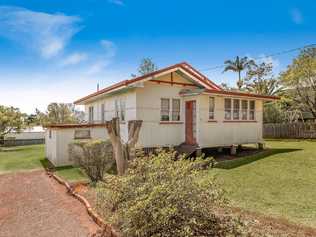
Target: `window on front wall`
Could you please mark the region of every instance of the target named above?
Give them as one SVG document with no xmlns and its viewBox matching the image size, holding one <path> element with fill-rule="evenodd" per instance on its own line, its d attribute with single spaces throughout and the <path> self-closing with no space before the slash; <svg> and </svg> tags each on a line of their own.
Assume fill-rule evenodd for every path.
<svg viewBox="0 0 316 237">
<path fill-rule="evenodd" d="M 214 114 L 215 110 L 215 98 L 213 97 L 209 97 L 209 120 L 213 120 L 215 118 Z"/>
<path fill-rule="evenodd" d="M 240 108 L 240 100 L 238 99 L 234 99 L 233 102 L 233 119 L 235 120 L 239 120 Z"/>
<path fill-rule="evenodd" d="M 125 121 L 126 108 L 126 104 L 124 99 L 121 99 L 120 102 L 120 119 L 121 121 Z"/>
<path fill-rule="evenodd" d="M 242 120 L 247 120 L 248 118 L 248 101 L 246 100 L 242 100 Z"/>
<path fill-rule="evenodd" d="M 172 121 L 180 121 L 180 99 L 172 99 Z"/>
<path fill-rule="evenodd" d="M 101 122 L 104 123 L 105 121 L 105 104 L 101 104 Z"/>
<path fill-rule="evenodd" d="M 225 120 L 231 120 L 231 114 L 232 100 L 228 98 L 226 98 L 224 102 L 225 110 Z"/>
<path fill-rule="evenodd" d="M 94 108 L 95 107 L 91 106 L 89 108 L 89 121 L 91 124 L 94 120 Z"/>
<path fill-rule="evenodd" d="M 164 98 L 162 98 L 161 101 L 161 121 L 169 121 L 170 119 L 169 115 L 170 109 L 170 99 Z"/>
<path fill-rule="evenodd" d="M 255 101 L 249 101 L 249 120 L 255 120 Z"/>
<path fill-rule="evenodd" d="M 115 100 L 115 117 L 119 118 L 119 101 L 117 100 Z"/>
</svg>

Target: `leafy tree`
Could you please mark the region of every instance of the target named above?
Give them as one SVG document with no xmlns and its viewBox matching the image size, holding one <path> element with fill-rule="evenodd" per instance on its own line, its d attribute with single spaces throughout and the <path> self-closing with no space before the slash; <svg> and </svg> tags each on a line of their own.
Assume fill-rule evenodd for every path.
<svg viewBox="0 0 316 237">
<path fill-rule="evenodd" d="M 154 62 L 153 62 L 151 58 L 143 58 L 141 62 L 138 69 L 138 73 L 141 75 L 145 75 L 152 72 L 156 71 L 158 69 Z"/>
<path fill-rule="evenodd" d="M 201 175 L 202 169 L 208 168 L 212 161 L 211 159 L 206 159 L 198 158 L 194 161 L 182 159 L 174 160 L 174 153 L 170 152 L 162 151 L 155 155 L 148 157 L 139 157 L 131 162 L 130 166 L 125 175 L 121 176 L 106 176 L 103 182 L 99 182 L 97 188 L 97 206 L 99 213 L 113 224 L 117 226 L 123 236 L 134 237 L 146 236 L 161 237 L 159 236 L 170 237 L 211 236 L 225 237 L 223 236 L 242 236 L 242 234 L 246 234 L 243 223 L 238 219 L 234 218 L 232 214 L 225 210 L 226 201 L 223 196 L 223 193 L 215 183 L 213 178 L 202 179 L 198 179 Z"/>
<path fill-rule="evenodd" d="M 0 105 L 0 138 L 9 133 L 13 131 L 15 131 L 19 132 L 23 126 L 24 119 L 25 115 L 23 113 L 22 114 L 18 108 L 10 107 L 8 107 Z"/>
<path fill-rule="evenodd" d="M 267 63 L 263 62 L 260 64 L 253 64 L 249 66 L 245 79 L 246 85 L 247 90 L 254 93 L 264 95 L 275 95 L 279 94 L 283 91 L 283 87 L 280 84 L 280 80 L 273 78 L 273 74 L 272 71 L 273 67 L 272 63 Z"/>
<path fill-rule="evenodd" d="M 282 83 L 286 86 L 287 90 L 287 94 L 288 98 L 292 100 L 292 106 L 303 111 L 312 113 L 313 116 L 316 117 L 316 48 L 307 48 L 302 50 L 300 54 L 293 60 L 292 64 L 288 66 L 286 71 L 281 74 Z"/>
<path fill-rule="evenodd" d="M 79 112 L 75 110 L 75 108 L 73 104 L 69 103 L 52 103 L 48 105 L 47 110 L 45 113 L 40 111 L 36 108 L 36 113 L 37 117 L 41 124 L 57 124 L 72 123 L 76 123 L 80 122 L 79 118 L 77 116 Z"/>
<path fill-rule="evenodd" d="M 249 60 L 248 57 L 239 58 L 239 56 L 237 56 L 235 60 L 228 60 L 223 63 L 226 65 L 223 72 L 232 71 L 238 73 L 238 77 L 237 86 L 240 91 L 244 85 L 244 81 L 241 77 L 241 72 L 246 69 L 251 65 L 255 64 L 256 63 L 252 60 Z"/>
</svg>

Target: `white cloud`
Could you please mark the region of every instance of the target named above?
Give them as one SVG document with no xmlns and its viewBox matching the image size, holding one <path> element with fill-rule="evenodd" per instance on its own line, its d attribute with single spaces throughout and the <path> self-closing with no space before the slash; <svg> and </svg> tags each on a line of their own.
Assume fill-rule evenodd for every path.
<svg viewBox="0 0 316 237">
<path fill-rule="evenodd" d="M 0 92 L 0 100 L 2 105 L 18 107 L 23 112 L 30 113 L 34 113 L 36 107 L 42 111 L 46 110 L 48 104 L 52 102 L 67 103 L 71 103 L 76 100 L 96 91 L 98 82 L 102 88 L 122 79 L 127 72 L 109 70 L 105 73 L 99 76 L 85 75 L 82 68 L 80 71 L 68 71 L 62 70 L 54 73 L 44 72 L 34 73 L 24 72 L 5 74 L 6 82 L 1 83 Z"/>
<path fill-rule="evenodd" d="M 261 54 L 259 57 L 260 59 L 259 61 L 267 63 L 271 63 L 273 66 L 273 68 L 274 70 L 280 67 L 280 63 L 279 59 L 274 58 L 270 56 L 266 56 L 265 54 Z"/>
<path fill-rule="evenodd" d="M 62 52 L 68 42 L 80 29 L 78 25 L 80 18 L 75 16 L 68 16 L 60 13 L 52 14 L 41 12 L 32 11 L 27 9 L 8 6 L 0 6 L 0 35 L 20 43 L 25 47 L 29 47 L 38 52 L 43 58 L 50 58 L 55 56 Z"/>
<path fill-rule="evenodd" d="M 101 39 L 100 44 L 103 50 L 94 62 L 91 64 L 86 73 L 89 75 L 97 74 L 102 72 L 105 68 L 107 66 L 111 63 L 112 58 L 116 55 L 116 46 L 112 41 L 106 40 L 102 40 Z"/>
<path fill-rule="evenodd" d="M 106 59 L 99 59 L 99 60 L 91 64 L 86 72 L 88 75 L 92 75 L 100 73 L 104 70 L 105 67 L 109 65 L 110 61 Z"/>
<path fill-rule="evenodd" d="M 64 59 L 61 63 L 63 66 L 74 65 L 78 64 L 87 59 L 87 55 L 84 53 L 74 53 L 70 55 Z"/>
<path fill-rule="evenodd" d="M 100 42 L 101 46 L 105 49 L 105 57 L 110 58 L 110 57 L 114 57 L 116 54 L 116 48 L 115 44 L 111 41 L 105 40 L 101 40 Z"/>
<path fill-rule="evenodd" d="M 108 0 L 108 2 L 113 4 L 121 6 L 125 6 L 124 2 L 121 0 Z"/>
<path fill-rule="evenodd" d="M 299 9 L 295 8 L 292 8 L 294 9 L 291 9 L 290 13 L 292 20 L 295 24 L 302 24 L 304 20 L 303 17 L 302 13 Z"/>
</svg>

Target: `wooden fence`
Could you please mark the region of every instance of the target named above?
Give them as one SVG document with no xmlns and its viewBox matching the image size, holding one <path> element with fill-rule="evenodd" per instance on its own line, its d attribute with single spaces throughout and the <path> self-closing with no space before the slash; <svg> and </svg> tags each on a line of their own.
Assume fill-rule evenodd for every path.
<svg viewBox="0 0 316 237">
<path fill-rule="evenodd" d="M 316 138 L 316 123 L 306 123 L 298 122 L 296 123 L 284 123 L 268 124 L 264 124 L 263 127 L 263 137 L 266 138 L 307 138 L 305 139 L 312 138 Z"/>
</svg>

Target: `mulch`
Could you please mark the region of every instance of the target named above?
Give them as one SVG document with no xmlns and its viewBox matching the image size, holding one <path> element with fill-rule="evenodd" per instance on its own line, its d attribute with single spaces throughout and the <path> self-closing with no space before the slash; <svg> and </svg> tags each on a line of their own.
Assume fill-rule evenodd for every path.
<svg viewBox="0 0 316 237">
<path fill-rule="evenodd" d="M 67 194 L 65 187 L 59 184 L 53 179 L 48 176 L 44 170 L 38 171 L 0 175 L 0 237 L 66 237 L 86 237 L 100 229 L 93 221 L 87 213 L 86 209 L 78 200 Z"/>
</svg>

